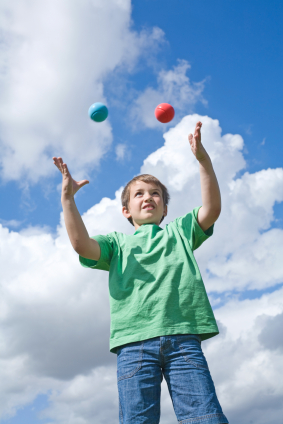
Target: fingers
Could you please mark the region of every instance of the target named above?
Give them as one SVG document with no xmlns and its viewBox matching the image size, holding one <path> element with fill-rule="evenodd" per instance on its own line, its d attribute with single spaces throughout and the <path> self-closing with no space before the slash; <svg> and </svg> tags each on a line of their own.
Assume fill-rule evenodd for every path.
<svg viewBox="0 0 283 424">
<path fill-rule="evenodd" d="M 195 128 L 194 135 L 190 133 L 188 136 L 188 140 L 189 140 L 191 147 L 194 143 L 195 142 L 199 142 L 201 139 L 201 132 L 200 132 L 202 125 L 201 121 L 198 121 Z"/>
<path fill-rule="evenodd" d="M 67 165 L 64 163 L 62 158 L 61 157 L 55 158 L 57 157 L 53 157 L 53 162 L 57 167 L 60 171 L 61 173 L 67 175 L 69 173 Z"/>
<path fill-rule="evenodd" d="M 199 121 L 198 121 L 195 128 L 194 138 L 198 141 L 201 139 L 201 135 L 200 131 L 202 126 L 202 123 Z"/>
<path fill-rule="evenodd" d="M 68 174 L 69 176 L 69 171 L 67 165 L 68 164 L 63 163 L 62 166 L 63 170 L 63 174 L 67 176 Z"/>
<path fill-rule="evenodd" d="M 63 172 L 63 161 L 61 157 L 55 158 L 57 157 L 53 157 L 53 162 L 60 171 L 62 174 Z"/>
</svg>

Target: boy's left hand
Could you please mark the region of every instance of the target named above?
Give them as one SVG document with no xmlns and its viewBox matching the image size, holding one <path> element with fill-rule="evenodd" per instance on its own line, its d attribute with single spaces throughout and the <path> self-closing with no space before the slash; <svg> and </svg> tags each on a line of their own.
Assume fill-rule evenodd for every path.
<svg viewBox="0 0 283 424">
<path fill-rule="evenodd" d="M 196 125 L 194 135 L 190 133 L 188 137 L 191 148 L 191 149 L 196 158 L 199 162 L 203 161 L 208 155 L 201 142 L 201 132 L 200 132 L 202 125 L 203 124 L 199 121 Z"/>
</svg>

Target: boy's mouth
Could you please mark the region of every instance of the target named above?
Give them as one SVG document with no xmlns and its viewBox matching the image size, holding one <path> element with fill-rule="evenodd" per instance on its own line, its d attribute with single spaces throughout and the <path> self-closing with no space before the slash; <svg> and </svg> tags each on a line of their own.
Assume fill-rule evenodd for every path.
<svg viewBox="0 0 283 424">
<path fill-rule="evenodd" d="M 144 206 L 143 209 L 147 209 L 150 210 L 154 209 L 154 206 L 150 204 L 148 204 Z"/>
</svg>

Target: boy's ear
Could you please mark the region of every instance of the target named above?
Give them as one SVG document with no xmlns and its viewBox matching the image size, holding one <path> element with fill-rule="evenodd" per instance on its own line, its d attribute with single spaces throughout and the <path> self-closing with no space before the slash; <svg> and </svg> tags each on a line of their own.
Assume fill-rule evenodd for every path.
<svg viewBox="0 0 283 424">
<path fill-rule="evenodd" d="M 122 213 L 127 219 L 131 217 L 131 214 L 125 206 L 123 206 L 122 209 Z"/>
<path fill-rule="evenodd" d="M 166 217 L 167 215 L 167 204 L 164 209 L 164 211 L 163 216 Z"/>
</svg>

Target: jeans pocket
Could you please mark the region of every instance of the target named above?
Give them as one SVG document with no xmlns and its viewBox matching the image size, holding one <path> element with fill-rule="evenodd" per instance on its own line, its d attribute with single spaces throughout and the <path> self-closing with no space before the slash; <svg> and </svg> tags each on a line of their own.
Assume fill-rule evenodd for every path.
<svg viewBox="0 0 283 424">
<path fill-rule="evenodd" d="M 199 335 L 189 334 L 177 335 L 177 342 L 179 350 L 186 362 L 191 364 L 196 368 L 208 369 L 207 362 L 201 348 L 201 339 Z"/>
<path fill-rule="evenodd" d="M 143 342 L 135 342 L 123 346 L 117 349 L 117 377 L 118 381 L 131 377 L 142 367 Z"/>
</svg>

